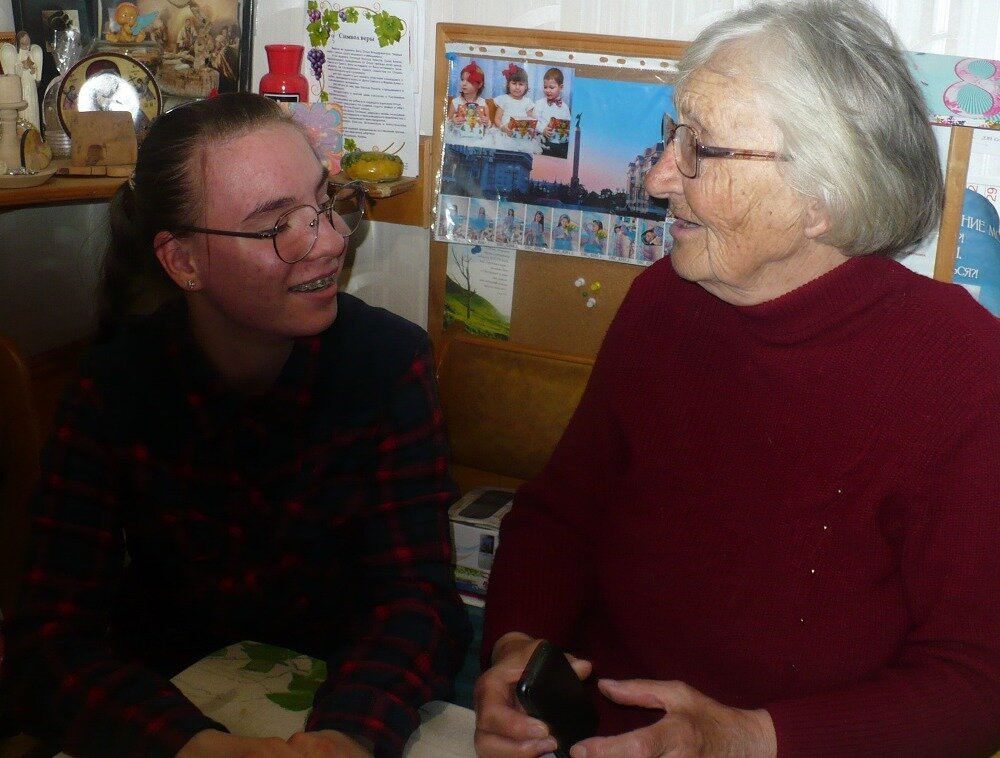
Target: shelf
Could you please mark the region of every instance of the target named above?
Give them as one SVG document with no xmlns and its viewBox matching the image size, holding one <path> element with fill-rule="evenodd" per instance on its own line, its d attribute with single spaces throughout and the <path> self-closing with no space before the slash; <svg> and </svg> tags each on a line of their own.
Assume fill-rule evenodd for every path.
<svg viewBox="0 0 1000 758">
<path fill-rule="evenodd" d="M 75 201 L 104 200 L 109 199 L 125 179 L 121 177 L 87 176 L 62 176 L 57 174 L 43 184 L 35 187 L 14 189 L 0 189 L 0 208 L 8 208 L 50 204 Z M 362 182 L 367 196 L 378 199 L 391 197 L 411 189 L 417 185 L 418 181 L 416 177 L 403 177 L 398 180 L 382 183 Z M 352 181 L 342 173 L 330 178 L 331 185 L 340 186 Z M 67 161 L 53 161 L 57 166 L 66 165 Z"/>
<path fill-rule="evenodd" d="M 112 178 L 106 177 L 73 177 L 61 176 L 57 174 L 41 185 L 35 187 L 14 189 L 0 189 L 0 208 L 13 208 L 81 201 L 96 201 L 109 199 L 125 179 L 121 177 Z M 52 162 L 57 167 L 69 165 L 68 159 L 61 159 Z"/>
<path fill-rule="evenodd" d="M 382 183 L 364 182 L 366 194 L 370 201 L 368 216 L 374 221 L 425 227 L 430 227 L 430 200 L 426 187 L 426 177 L 432 176 L 429 154 L 430 139 L 422 136 L 420 147 L 420 169 L 423 177 L 402 177 L 396 181 Z M 72 202 L 91 202 L 108 200 L 126 179 L 105 177 L 70 177 L 56 175 L 40 186 L 29 188 L 0 190 L 0 210 L 50 205 Z M 332 185 L 341 185 L 351 180 L 341 172 L 330 179 Z M 60 159 L 52 162 L 57 167 L 69 165 L 69 159 Z"/>
<path fill-rule="evenodd" d="M 383 182 L 373 182 L 361 181 L 366 195 L 371 198 L 388 198 L 405 192 L 417 186 L 418 177 L 400 177 L 399 179 Z M 330 177 L 330 185 L 341 186 L 355 181 L 342 172 Z"/>
</svg>

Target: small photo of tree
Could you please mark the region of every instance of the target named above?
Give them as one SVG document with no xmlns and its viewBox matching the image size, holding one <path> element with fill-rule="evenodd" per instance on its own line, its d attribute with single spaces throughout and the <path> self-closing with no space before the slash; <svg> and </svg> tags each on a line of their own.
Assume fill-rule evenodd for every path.
<svg viewBox="0 0 1000 758">
<path fill-rule="evenodd" d="M 509 338 L 512 291 L 505 281 L 512 285 L 513 268 L 511 263 L 513 252 L 479 246 L 461 245 L 449 245 L 446 281 L 444 327 L 457 320 L 464 323 L 468 332 L 478 336 L 505 340 Z"/>
</svg>

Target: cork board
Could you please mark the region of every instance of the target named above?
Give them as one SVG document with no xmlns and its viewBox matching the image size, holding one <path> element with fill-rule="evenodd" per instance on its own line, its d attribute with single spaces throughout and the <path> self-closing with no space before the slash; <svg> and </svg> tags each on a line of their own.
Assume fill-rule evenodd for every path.
<svg viewBox="0 0 1000 758">
<path fill-rule="evenodd" d="M 518 316 L 512 320 L 511 340 L 554 351 L 588 355 L 596 354 L 604 335 L 635 276 L 645 270 L 640 267 L 584 258 L 574 259 L 520 250 L 517 262 L 513 310 Z M 591 308 L 586 307 L 586 299 L 592 292 L 597 304 Z M 582 278 L 585 284 L 579 288 L 574 282 Z M 597 291 L 592 290 L 595 285 L 600 285 Z"/>
<path fill-rule="evenodd" d="M 633 279 L 645 269 L 641 266 L 579 256 L 567 256 L 519 250 L 517 254 L 510 332 L 511 341 L 542 349 L 591 356 L 596 354 L 605 333 Z M 467 44 L 469 53 L 479 55 L 495 45 L 511 55 L 544 62 L 546 51 L 565 51 L 578 54 L 595 54 L 613 68 L 604 70 L 602 77 L 615 79 L 614 65 L 629 66 L 633 77 L 636 67 L 648 66 L 650 76 L 655 76 L 665 59 L 676 61 L 687 44 L 682 42 L 560 32 L 443 23 L 437 25 L 437 48 L 435 78 L 435 122 L 431 158 L 435 172 L 439 166 L 443 148 L 443 121 L 448 99 L 448 70 L 442 63 L 447 45 Z M 431 240 L 428 312 L 428 330 L 435 344 L 439 344 L 443 329 L 448 243 Z M 433 187 L 427 187 L 430 196 L 428 223 L 433 227 L 436 201 Z M 582 289 L 593 295 L 598 305 L 586 308 L 586 295 Z M 581 288 L 575 284 L 580 278 L 587 283 Z M 600 285 L 596 292 L 589 288 L 595 283 Z"/>
</svg>

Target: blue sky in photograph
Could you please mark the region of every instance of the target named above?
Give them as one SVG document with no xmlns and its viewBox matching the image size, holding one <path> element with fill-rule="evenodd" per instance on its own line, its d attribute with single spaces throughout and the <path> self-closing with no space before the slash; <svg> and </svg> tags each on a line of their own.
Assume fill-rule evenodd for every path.
<svg viewBox="0 0 1000 758">
<path fill-rule="evenodd" d="M 576 77 L 573 90 L 571 131 L 575 137 L 576 115 L 581 114 L 582 137 L 580 159 L 580 181 L 589 190 L 624 188 L 628 164 L 660 139 L 663 111 L 675 114 L 672 102 L 673 86 L 668 85 Z M 532 178 L 569 183 L 572 173 L 573 143 L 567 159 L 535 157 Z"/>
</svg>

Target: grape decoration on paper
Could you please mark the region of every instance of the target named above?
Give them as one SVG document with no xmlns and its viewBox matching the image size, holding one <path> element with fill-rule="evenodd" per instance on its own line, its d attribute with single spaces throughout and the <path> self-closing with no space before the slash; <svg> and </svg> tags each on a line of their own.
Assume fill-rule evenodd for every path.
<svg viewBox="0 0 1000 758">
<path fill-rule="evenodd" d="M 322 68 L 325 61 L 325 54 L 323 50 L 319 48 L 311 48 L 307 54 L 307 58 L 311 68 L 314 77 L 317 81 L 321 81 L 322 77 Z"/>
<path fill-rule="evenodd" d="M 332 7 L 327 0 L 307 0 L 307 31 L 311 47 L 307 55 L 313 75 L 320 85 L 319 101 L 326 103 L 329 99 L 322 73 L 326 58 L 324 51 L 328 44 L 332 34 L 337 31 L 345 24 L 357 24 L 361 18 L 371 21 L 380 47 L 386 47 L 400 41 L 406 30 L 404 21 L 385 10 L 378 11 L 364 6 Z"/>
</svg>

